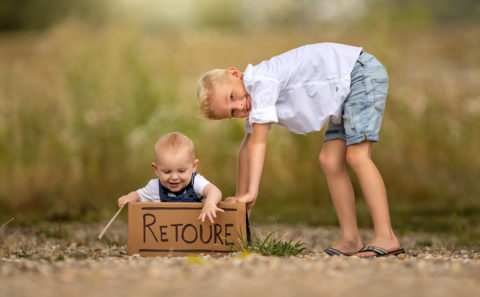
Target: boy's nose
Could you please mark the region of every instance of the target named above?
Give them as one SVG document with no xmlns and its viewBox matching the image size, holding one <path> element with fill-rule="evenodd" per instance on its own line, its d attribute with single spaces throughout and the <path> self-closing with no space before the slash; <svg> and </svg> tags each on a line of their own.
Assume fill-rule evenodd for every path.
<svg viewBox="0 0 480 297">
<path fill-rule="evenodd" d="M 241 99 L 243 100 L 239 101 L 239 109 L 243 110 L 245 108 L 246 104 L 245 105 L 245 100 Z"/>
<path fill-rule="evenodd" d="M 243 104 L 241 102 L 237 102 L 234 106 L 234 109 L 237 111 L 242 111 L 243 109 Z"/>
</svg>

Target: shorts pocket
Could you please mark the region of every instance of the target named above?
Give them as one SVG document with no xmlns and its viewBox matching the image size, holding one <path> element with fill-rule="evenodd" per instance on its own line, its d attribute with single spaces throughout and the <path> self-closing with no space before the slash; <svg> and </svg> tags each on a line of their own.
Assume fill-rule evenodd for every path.
<svg viewBox="0 0 480 297">
<path fill-rule="evenodd" d="M 356 101 L 350 101 L 345 103 L 344 108 L 344 114 L 343 118 L 344 122 L 344 126 L 347 134 L 358 133 L 365 132 L 368 127 L 368 121 L 372 118 L 373 114 L 372 110 L 373 106 L 373 102 L 371 102 L 364 100 L 360 100 Z"/>
<path fill-rule="evenodd" d="M 378 94 L 382 94 L 386 95 L 388 92 L 388 83 L 389 79 L 387 78 L 375 78 L 371 80 L 374 87 L 374 92 Z"/>
<path fill-rule="evenodd" d="M 376 79 L 372 79 L 374 105 L 377 110 L 383 113 L 385 106 L 386 97 L 388 92 L 388 78 L 374 78 Z"/>
</svg>

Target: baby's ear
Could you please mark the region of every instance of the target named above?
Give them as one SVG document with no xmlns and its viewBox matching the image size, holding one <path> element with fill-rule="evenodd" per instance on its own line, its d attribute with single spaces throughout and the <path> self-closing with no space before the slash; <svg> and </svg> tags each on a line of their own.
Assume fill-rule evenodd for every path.
<svg viewBox="0 0 480 297">
<path fill-rule="evenodd" d="M 199 161 L 198 159 L 195 159 L 193 166 L 193 172 L 197 172 L 196 171 Z"/>
<path fill-rule="evenodd" d="M 151 165 L 153 167 L 155 171 L 157 176 L 159 176 L 158 168 L 155 162 L 152 162 Z"/>
</svg>

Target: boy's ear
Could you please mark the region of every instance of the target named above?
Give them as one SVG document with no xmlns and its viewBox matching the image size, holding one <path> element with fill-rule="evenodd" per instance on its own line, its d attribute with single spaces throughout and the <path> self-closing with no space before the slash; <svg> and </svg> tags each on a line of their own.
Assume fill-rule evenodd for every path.
<svg viewBox="0 0 480 297">
<path fill-rule="evenodd" d="M 242 72 L 237 69 L 233 67 L 229 67 L 226 71 L 228 72 L 226 73 L 235 77 L 237 77 L 241 79 L 243 78 L 243 72 Z"/>
<path fill-rule="evenodd" d="M 193 167 L 193 172 L 197 172 L 196 171 L 199 161 L 198 159 L 195 159 Z"/>
</svg>

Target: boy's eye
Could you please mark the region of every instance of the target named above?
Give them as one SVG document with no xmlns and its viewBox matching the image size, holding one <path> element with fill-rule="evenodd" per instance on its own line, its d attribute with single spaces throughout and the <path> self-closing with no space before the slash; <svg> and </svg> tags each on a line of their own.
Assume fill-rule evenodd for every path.
<svg viewBox="0 0 480 297">
<path fill-rule="evenodd" d="M 166 170 L 162 172 L 166 174 L 172 173 L 171 172 L 170 170 Z"/>
<path fill-rule="evenodd" d="M 180 169 L 179 172 L 182 173 L 186 172 L 186 170 L 184 169 Z"/>
</svg>

